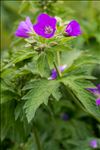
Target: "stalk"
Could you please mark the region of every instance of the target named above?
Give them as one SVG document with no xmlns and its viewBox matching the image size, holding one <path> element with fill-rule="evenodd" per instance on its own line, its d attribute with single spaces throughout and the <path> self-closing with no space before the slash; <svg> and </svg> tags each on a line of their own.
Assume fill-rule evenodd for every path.
<svg viewBox="0 0 100 150">
<path fill-rule="evenodd" d="M 54 66 L 54 67 L 56 70 L 59 77 L 61 77 L 61 73 L 55 63 L 56 62 L 53 62 Z"/>
<path fill-rule="evenodd" d="M 60 53 L 61 52 L 57 51 L 57 60 L 58 66 L 59 68 L 61 64 L 60 63 Z M 59 73 L 60 78 L 62 75 L 60 69 L 58 69 Z"/>
</svg>

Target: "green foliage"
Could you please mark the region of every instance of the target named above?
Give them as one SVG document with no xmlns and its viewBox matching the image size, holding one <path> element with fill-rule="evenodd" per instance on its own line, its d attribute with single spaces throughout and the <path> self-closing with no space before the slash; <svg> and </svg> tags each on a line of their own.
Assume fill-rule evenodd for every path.
<svg viewBox="0 0 100 150">
<path fill-rule="evenodd" d="M 66 1 L 48 0 L 40 0 L 36 1 L 22 1 L 8 2 L 6 1 L 2 2 L 2 49 L 1 56 L 2 54 L 1 71 L 1 104 L 0 102 L 1 114 L 0 118 L 1 120 L 1 148 L 7 150 L 21 150 L 19 149 L 28 150 L 37 150 L 38 137 L 40 140 L 40 144 L 43 150 L 92 150 L 89 143 L 92 139 L 96 139 L 98 143 L 98 149 L 100 149 L 100 110 L 99 106 L 96 106 L 96 97 L 87 90 L 87 88 L 93 87 L 100 82 L 99 80 L 100 72 L 100 60 L 99 49 L 100 45 L 99 22 L 100 21 L 98 3 L 96 2 Z M 36 35 L 30 38 L 24 40 L 15 38 L 12 34 L 10 37 L 10 32 L 14 33 L 17 27 L 19 21 L 15 22 L 15 27 L 14 23 L 17 19 L 24 20 L 26 16 L 29 16 L 34 24 L 37 16 L 40 12 L 45 12 L 59 16 L 66 22 L 66 20 L 76 19 L 80 22 L 83 32 L 82 36 L 76 38 L 70 37 L 65 37 L 63 34 L 64 29 L 58 22 L 57 27 L 57 31 L 55 36 L 50 39 L 45 39 Z M 51 71 L 53 68 L 57 69 L 59 65 L 66 65 L 67 65 L 66 69 L 54 80 L 50 80 Z M 62 117 L 62 113 L 68 114 L 68 120 L 65 121 Z M 17 11 L 17 5 L 19 9 Z"/>
<path fill-rule="evenodd" d="M 39 1 L 35 2 L 38 7 L 40 11 L 40 12 L 53 13 L 53 4 L 58 0 L 51 0 L 53 1 L 49 0 L 37 0 Z M 51 10 L 52 8 L 52 12 Z"/>
<path fill-rule="evenodd" d="M 30 58 L 34 56 L 34 51 L 32 50 L 33 51 L 28 50 L 30 51 L 26 50 L 28 51 L 23 50 L 19 50 L 21 51 L 16 52 L 13 57 L 12 59 L 12 63 L 16 64 L 17 63 L 26 59 Z"/>
<path fill-rule="evenodd" d="M 0 119 L 2 120 L 1 125 L 1 142 L 7 135 L 7 133 L 9 129 L 10 128 L 13 121 L 13 114 L 12 114 L 14 107 L 11 111 L 11 108 L 10 110 L 11 104 L 8 103 L 4 104 L 3 104 L 0 110 L 1 114 L 0 118 L 1 117 Z"/>
<path fill-rule="evenodd" d="M 47 55 L 45 53 L 41 53 L 37 61 L 37 65 L 39 72 L 41 75 L 42 76 L 44 77 L 49 75 L 50 74 L 50 70 L 47 58 Z"/>
<path fill-rule="evenodd" d="M 1 80 L 1 90 L 2 88 L 1 97 L 1 101 L 0 102 L 1 104 L 6 102 L 9 101 L 13 100 L 16 95 L 16 93 L 12 87 L 11 85 L 7 85 L 7 83 L 5 81 Z"/>
</svg>

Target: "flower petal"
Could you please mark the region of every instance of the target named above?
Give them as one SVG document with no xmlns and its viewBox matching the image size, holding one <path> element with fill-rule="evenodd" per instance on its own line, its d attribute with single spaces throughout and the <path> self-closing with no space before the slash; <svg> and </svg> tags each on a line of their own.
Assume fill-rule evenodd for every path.
<svg viewBox="0 0 100 150">
<path fill-rule="evenodd" d="M 56 29 L 53 29 L 53 32 L 49 34 L 46 34 L 45 31 L 45 27 L 42 25 L 38 23 L 34 25 L 33 24 L 34 31 L 39 35 L 45 38 L 49 38 L 53 37 Z"/>
<path fill-rule="evenodd" d="M 51 74 L 51 78 L 54 79 L 58 78 L 57 77 L 57 73 L 55 69 L 53 69 Z"/>
<path fill-rule="evenodd" d="M 52 69 L 51 76 L 47 79 L 52 80 L 53 80 L 57 78 L 57 73 L 56 69 Z M 68 65 L 62 65 L 64 66 L 59 66 L 58 68 L 62 73 L 64 71 L 67 66 Z"/>
<path fill-rule="evenodd" d="M 18 27 L 18 28 L 15 33 L 16 36 L 23 37 L 25 38 L 29 37 L 28 33 L 28 29 L 25 23 L 23 22 L 21 22 Z"/>
<path fill-rule="evenodd" d="M 62 65 L 64 66 L 60 66 L 59 68 L 61 72 L 63 72 L 67 66 L 68 65 Z"/>
<path fill-rule="evenodd" d="M 78 36 L 82 33 L 80 28 L 80 24 L 75 20 L 72 20 L 67 26 L 65 30 L 65 32 L 66 32 L 68 36 Z"/>
<path fill-rule="evenodd" d="M 61 115 L 61 119 L 65 121 L 68 121 L 69 117 L 70 116 L 66 113 L 62 113 Z"/>
<path fill-rule="evenodd" d="M 31 17 L 26 17 L 26 21 L 25 22 L 28 26 L 32 27 L 33 26 L 31 21 L 30 18 Z"/>
<path fill-rule="evenodd" d="M 96 99 L 96 104 L 97 106 L 100 105 L 100 98 Z"/>
<path fill-rule="evenodd" d="M 56 30 L 56 19 L 52 17 L 51 17 L 47 14 L 43 13 L 39 15 L 37 21 L 37 23 L 33 25 L 34 31 L 39 35 L 45 38 L 49 38 L 53 37 Z"/>
<path fill-rule="evenodd" d="M 29 16 L 28 18 L 27 16 L 25 21 L 21 21 L 15 33 L 15 35 L 19 37 L 28 38 L 30 36 L 29 33 L 32 32 L 33 26 L 31 22 Z"/>
<path fill-rule="evenodd" d="M 44 37 L 44 28 L 41 27 L 40 24 L 35 24 L 34 26 L 33 24 L 34 31 L 39 35 Z"/>
<path fill-rule="evenodd" d="M 49 20 L 51 19 L 49 15 L 47 14 L 43 13 L 39 15 L 37 21 L 38 19 L 38 23 L 40 23 L 44 25 L 47 24 L 49 24 Z"/>
<path fill-rule="evenodd" d="M 100 95 L 100 84 L 97 85 L 97 87 Z"/>
<path fill-rule="evenodd" d="M 17 30 L 15 33 L 15 35 L 19 37 L 28 38 L 30 36 L 22 30 Z"/>
<path fill-rule="evenodd" d="M 97 148 L 98 147 L 97 142 L 97 140 L 93 139 L 95 140 L 91 140 L 90 142 L 90 146 L 93 148 Z"/>
<path fill-rule="evenodd" d="M 87 88 L 87 90 L 88 90 L 95 95 L 97 95 L 97 97 L 99 93 L 98 88 Z"/>
<path fill-rule="evenodd" d="M 51 27 L 56 28 L 56 26 L 57 20 L 55 18 L 51 17 L 51 19 L 49 23 L 51 26 Z"/>
<path fill-rule="evenodd" d="M 21 29 L 29 30 L 29 29 L 27 25 L 24 21 L 21 21 L 18 27 L 19 31 Z"/>
</svg>

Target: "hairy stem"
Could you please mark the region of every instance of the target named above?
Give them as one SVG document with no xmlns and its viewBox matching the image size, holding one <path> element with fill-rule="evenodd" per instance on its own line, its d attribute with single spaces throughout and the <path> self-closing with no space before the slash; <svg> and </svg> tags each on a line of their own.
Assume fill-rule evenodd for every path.
<svg viewBox="0 0 100 150">
<path fill-rule="evenodd" d="M 60 67 L 61 63 L 60 65 L 60 53 L 61 52 L 57 51 L 57 59 L 58 67 Z M 61 78 L 61 75 L 62 77 L 61 72 L 59 68 L 59 74 Z"/>
<path fill-rule="evenodd" d="M 53 62 L 54 66 L 54 67 L 56 70 L 59 77 L 61 77 L 61 74 L 58 68 L 55 63 L 56 62 Z"/>
</svg>

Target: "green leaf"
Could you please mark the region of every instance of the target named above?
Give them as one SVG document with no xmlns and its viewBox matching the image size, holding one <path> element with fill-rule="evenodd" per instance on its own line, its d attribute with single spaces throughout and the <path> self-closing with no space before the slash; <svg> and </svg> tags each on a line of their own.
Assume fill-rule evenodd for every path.
<svg viewBox="0 0 100 150">
<path fill-rule="evenodd" d="M 63 36 L 57 39 L 57 41 L 61 44 L 63 45 L 64 44 L 68 42 L 69 41 L 73 40 L 75 37 L 65 37 Z"/>
<path fill-rule="evenodd" d="M 78 59 L 81 55 L 82 53 L 82 51 L 77 50 L 73 50 L 71 51 L 67 51 L 67 53 L 65 52 L 64 51 L 61 55 L 61 60 L 63 64 L 68 64 L 66 65 L 71 66 L 73 64 L 74 60 Z"/>
<path fill-rule="evenodd" d="M 36 52 L 34 50 L 30 50 L 26 49 L 24 50 L 20 50 L 14 53 L 12 57 L 11 61 L 2 68 L 2 71 L 8 68 L 13 66 L 13 68 L 15 64 L 20 62 L 26 59 L 33 58 L 31 57 L 36 56 Z"/>
<path fill-rule="evenodd" d="M 48 63 L 47 57 L 45 53 L 41 53 L 37 61 L 37 65 L 39 72 L 42 77 L 48 77 L 48 76 L 50 73 L 50 71 Z"/>
<path fill-rule="evenodd" d="M 2 120 L 0 126 L 1 124 L 0 129 L 1 127 L 1 131 L 0 138 L 1 136 L 1 141 L 3 141 L 5 137 L 6 137 L 9 130 L 14 120 L 13 111 L 14 107 L 13 103 L 9 102 L 6 103 L 2 104 L 4 105 L 0 105 L 0 115 L 1 113 L 0 118 Z"/>
<path fill-rule="evenodd" d="M 62 57 L 62 61 L 68 65 L 68 68 L 64 71 L 65 75 L 67 72 L 67 75 L 74 74 L 72 75 L 78 74 L 76 75 L 82 74 L 86 74 L 90 75 L 94 65 L 98 63 L 99 61 L 99 59 L 96 59 L 98 58 L 91 55 L 87 52 L 85 52 L 73 50 L 73 51 L 68 52 L 66 56 L 66 54 L 64 55 L 63 53 Z"/>
<path fill-rule="evenodd" d="M 30 127 L 27 121 L 27 120 L 24 119 L 23 122 L 21 119 L 21 122 L 18 118 L 15 122 L 15 119 L 11 125 L 11 127 L 8 133 L 8 138 L 12 140 L 12 141 L 16 141 L 16 143 L 23 143 L 28 136 L 30 131 Z"/>
<path fill-rule="evenodd" d="M 26 59 L 33 57 L 35 53 L 34 50 L 30 50 L 26 49 L 28 50 L 23 50 L 17 51 L 14 55 L 12 59 L 12 63 L 16 64 L 17 63 Z"/>
<path fill-rule="evenodd" d="M 55 62 L 55 58 L 56 59 L 53 51 L 49 51 L 49 50 L 46 52 L 47 56 L 48 63 L 50 67 L 51 68 L 55 67 L 54 66 L 53 62 Z"/>
<path fill-rule="evenodd" d="M 57 90 L 58 92 L 59 83 L 56 81 L 51 81 L 43 79 L 41 80 L 33 81 L 32 83 L 26 86 L 23 90 L 28 89 L 30 89 L 28 93 L 22 98 L 28 101 L 25 102 L 25 103 L 24 107 L 26 112 L 26 115 L 29 123 L 32 120 L 38 107 L 43 103 L 47 105 L 49 97 L 51 96 L 49 95 L 53 95 L 55 99 L 56 98 L 57 98 L 61 97 L 59 96 Z"/>
<path fill-rule="evenodd" d="M 84 79 L 84 77 L 80 76 L 71 76 L 69 77 L 64 78 L 60 81 L 63 82 L 64 85 L 71 90 L 72 95 L 74 96 L 74 100 L 78 101 L 82 107 L 84 107 L 86 111 L 92 115 L 99 121 L 100 121 L 100 111 L 98 107 L 96 105 L 96 101 L 95 103 L 96 97 L 92 96 L 94 95 L 92 94 L 85 89 L 87 88 L 94 87 L 94 85 L 89 81 Z M 88 77 L 87 78 L 88 80 Z"/>
<path fill-rule="evenodd" d="M 69 44 L 65 44 L 61 45 L 59 44 L 56 46 L 50 47 L 50 51 L 62 51 L 60 52 L 71 50 L 72 48 L 67 45 Z"/>
<path fill-rule="evenodd" d="M 1 80 L 1 98 L 0 102 L 1 104 L 6 102 L 9 101 L 13 100 L 15 97 L 16 95 L 17 97 L 17 95 L 12 86 L 11 87 L 11 83 L 10 86 L 3 80 Z"/>
<path fill-rule="evenodd" d="M 1 105 L 0 106 L 0 119 L 2 120 L 0 124 L 1 125 L 0 127 L 1 131 L 0 129 L 1 132 L 0 137 L 2 142 L 5 138 L 11 139 L 9 140 L 14 141 L 15 141 L 20 143 L 25 141 L 26 137 L 28 136 L 30 131 L 30 127 L 26 119 L 27 118 L 24 118 L 24 117 L 20 112 L 20 118 L 21 116 L 25 119 L 21 120 L 21 121 L 17 118 L 16 118 L 17 120 L 15 121 L 15 115 L 14 117 L 15 107 L 15 102 L 13 101 L 9 101 L 11 102 L 7 102 Z M 20 108 L 21 109 L 22 109 L 21 105 Z"/>
</svg>

